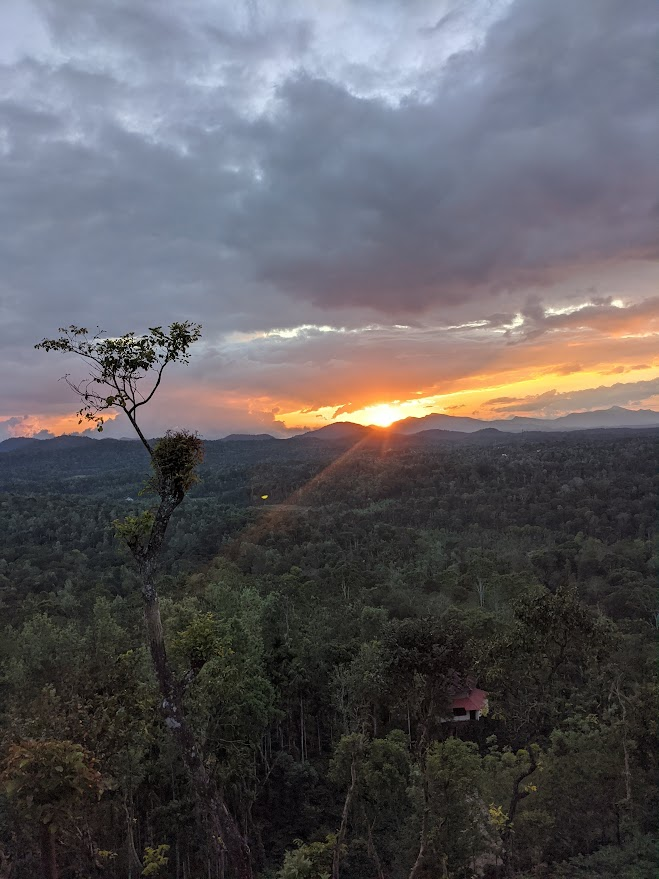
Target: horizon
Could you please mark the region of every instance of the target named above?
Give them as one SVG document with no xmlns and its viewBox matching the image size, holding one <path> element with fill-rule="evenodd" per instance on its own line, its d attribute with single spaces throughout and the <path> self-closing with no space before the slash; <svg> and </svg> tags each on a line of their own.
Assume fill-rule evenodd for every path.
<svg viewBox="0 0 659 879">
<path fill-rule="evenodd" d="M 0 437 L 76 431 L 75 403 L 59 374 L 82 375 L 80 363 L 63 357 L 58 368 L 32 346 L 68 323 L 102 328 L 111 336 L 187 319 L 203 324 L 203 334 L 186 369 L 173 369 L 143 420 L 149 434 L 163 433 L 172 422 L 196 425 L 201 432 L 272 432 L 288 435 L 343 421 L 381 425 L 434 412 L 492 420 L 517 416 L 548 418 L 611 407 L 659 409 L 659 313 L 656 206 L 659 172 L 655 55 L 659 26 L 653 3 L 620 4 L 565 0 L 436 0 L 424 4 L 359 2 L 334 5 L 212 2 L 201 0 L 188 11 L 168 0 L 140 5 L 139 21 L 124 3 L 84 13 L 55 4 L 10 0 L 0 48 L 8 98 L 0 107 L 3 125 L 3 207 L 0 367 L 7 380 L 0 393 Z M 105 423 L 108 437 L 126 432 L 121 419 Z"/>
<path fill-rule="evenodd" d="M 646 427 L 659 427 L 659 410 L 640 408 L 636 409 L 614 406 L 605 409 L 574 411 L 561 416 L 551 417 L 520 416 L 512 415 L 506 418 L 488 419 L 480 419 L 469 416 L 454 416 L 443 413 L 430 413 L 425 416 L 410 416 L 393 421 L 387 424 L 364 424 L 348 420 L 336 421 L 329 425 L 316 426 L 310 430 L 302 430 L 298 433 L 289 432 L 285 434 L 268 434 L 267 432 L 251 433 L 243 431 L 233 431 L 223 434 L 221 428 L 212 436 L 200 434 L 200 438 L 206 441 L 218 441 L 234 436 L 255 437 L 261 435 L 277 439 L 289 439 L 318 431 L 334 425 L 351 426 L 386 431 L 391 429 L 401 422 L 422 421 L 435 416 L 440 416 L 457 421 L 463 420 L 474 421 L 484 424 L 493 423 L 501 424 L 526 421 L 536 424 L 544 422 L 550 424 L 570 416 L 589 415 L 606 415 L 612 413 L 632 414 L 636 412 L 657 414 L 657 425 L 620 425 L 610 424 L 598 425 L 597 429 L 615 429 L 616 427 L 642 429 Z M 18 435 L 3 438 L 0 442 L 11 440 L 45 440 L 67 438 L 84 438 L 100 441 L 104 439 L 140 442 L 136 436 L 108 436 L 96 431 L 85 430 L 58 434 L 54 434 L 44 431 L 31 435 Z M 573 427 L 565 429 L 569 431 L 577 431 L 594 428 Z M 442 429 L 451 432 L 451 427 Z M 423 428 L 432 430 L 438 428 Z M 462 432 L 457 428 L 455 432 Z"/>
</svg>

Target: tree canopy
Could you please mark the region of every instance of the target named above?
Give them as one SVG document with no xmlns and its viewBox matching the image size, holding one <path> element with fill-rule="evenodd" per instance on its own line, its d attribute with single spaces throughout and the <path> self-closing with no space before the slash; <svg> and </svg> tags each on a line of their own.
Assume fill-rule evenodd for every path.
<svg viewBox="0 0 659 879">
<path fill-rule="evenodd" d="M 64 376 L 66 382 L 84 404 L 78 412 L 79 423 L 90 422 L 102 433 L 106 412 L 118 408 L 125 413 L 144 445 L 150 450 L 150 445 L 138 423 L 138 410 L 150 402 L 160 386 L 165 368 L 172 363 L 189 363 L 191 345 L 201 337 L 201 325 L 188 321 L 172 323 L 166 332 L 161 326 L 149 328 L 143 335 L 129 332 L 117 337 L 107 337 L 99 329 L 92 335 L 87 328 L 74 325 L 59 328 L 60 337 L 44 340 L 35 345 L 36 349 L 75 355 L 83 359 L 88 366 L 88 376 L 76 381 L 68 374 Z"/>
</svg>

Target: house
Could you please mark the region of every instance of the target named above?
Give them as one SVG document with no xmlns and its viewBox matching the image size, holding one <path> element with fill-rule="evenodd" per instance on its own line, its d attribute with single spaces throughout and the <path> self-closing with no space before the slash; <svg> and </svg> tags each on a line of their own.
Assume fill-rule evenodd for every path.
<svg viewBox="0 0 659 879">
<path fill-rule="evenodd" d="M 452 717 L 445 718 L 443 722 L 453 722 L 474 720 L 478 720 L 487 714 L 488 708 L 488 700 L 486 691 L 476 688 L 469 688 L 456 693 L 452 702 Z"/>
</svg>

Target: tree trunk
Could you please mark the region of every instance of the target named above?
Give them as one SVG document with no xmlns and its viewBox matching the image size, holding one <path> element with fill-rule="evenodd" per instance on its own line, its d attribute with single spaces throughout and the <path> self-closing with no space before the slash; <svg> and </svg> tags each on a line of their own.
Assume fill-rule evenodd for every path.
<svg viewBox="0 0 659 879">
<path fill-rule="evenodd" d="M 372 826 L 368 819 L 365 809 L 362 806 L 362 815 L 367 828 L 367 849 L 374 863 L 377 874 L 377 879 L 385 879 L 385 876 L 381 861 L 376 848 L 372 830 Z"/>
<path fill-rule="evenodd" d="M 154 585 L 144 581 L 142 592 L 149 649 L 161 696 L 160 707 L 164 722 L 174 739 L 184 764 L 189 772 L 194 792 L 202 813 L 208 816 L 211 834 L 211 844 L 218 857 L 226 853 L 231 879 L 252 879 L 251 857 L 248 845 L 222 798 L 214 780 L 207 770 L 192 732 L 184 713 L 182 696 L 167 659 L 160 613 L 158 595 Z"/>
<path fill-rule="evenodd" d="M 622 741 L 624 760 L 624 764 L 623 775 L 625 783 L 625 797 L 623 802 L 629 807 L 632 802 L 632 787 L 629 751 L 627 735 L 627 714 L 623 696 L 620 687 L 620 682 L 617 681 L 613 690 L 616 696 L 621 712 L 622 721 L 621 725 L 622 729 Z"/>
<path fill-rule="evenodd" d="M 124 808 L 126 820 L 127 843 L 128 855 L 128 879 L 132 879 L 133 873 L 133 869 L 136 870 L 135 876 L 140 876 L 143 867 L 135 846 L 133 827 L 133 820 L 131 812 L 129 808 L 126 796 L 124 799 Z"/>
<path fill-rule="evenodd" d="M 506 825 L 501 837 L 502 841 L 502 860 L 503 876 L 507 879 L 513 876 L 513 852 L 514 832 L 513 823 L 519 803 L 528 796 L 528 791 L 520 790 L 520 783 L 537 769 L 536 755 L 530 746 L 527 750 L 530 758 L 530 763 L 528 767 L 520 772 L 513 782 L 513 787 Z"/>
<path fill-rule="evenodd" d="M 182 689 L 176 680 L 167 658 L 157 592 L 154 579 L 166 531 L 173 513 L 184 499 L 186 490 L 176 476 L 164 475 L 152 450 L 132 418 L 132 423 L 150 455 L 160 502 L 145 542 L 139 533 L 126 541 L 137 565 L 142 583 L 142 596 L 149 649 L 160 692 L 160 709 L 165 725 L 172 735 L 181 758 L 189 774 L 192 786 L 201 814 L 207 817 L 211 839 L 211 849 L 222 863 L 225 858 L 231 879 L 252 879 L 251 855 L 246 840 L 228 809 L 213 777 L 207 770 L 193 732 L 185 715 Z"/>
<path fill-rule="evenodd" d="M 332 867 L 332 879 L 339 879 L 341 849 L 344 843 L 347 831 L 348 820 L 357 780 L 357 758 L 354 756 L 351 765 L 351 782 L 347 792 L 342 813 L 341 822 L 333 854 Z"/>
<path fill-rule="evenodd" d="M 420 876 L 424 865 L 426 854 L 427 838 L 429 811 L 429 806 L 427 800 L 427 796 L 424 784 L 424 805 L 422 819 L 422 824 L 420 834 L 420 841 L 418 854 L 409 876 L 409 879 L 416 879 Z"/>
<path fill-rule="evenodd" d="M 479 603 L 479 607 L 483 609 L 485 602 L 485 584 L 481 576 L 476 577 L 477 585 L 476 590 L 478 595 Z"/>
<path fill-rule="evenodd" d="M 40 834 L 41 858 L 43 874 L 44 879 L 58 879 L 58 874 L 56 858 L 55 839 L 54 835 L 49 824 L 42 824 Z"/>
</svg>

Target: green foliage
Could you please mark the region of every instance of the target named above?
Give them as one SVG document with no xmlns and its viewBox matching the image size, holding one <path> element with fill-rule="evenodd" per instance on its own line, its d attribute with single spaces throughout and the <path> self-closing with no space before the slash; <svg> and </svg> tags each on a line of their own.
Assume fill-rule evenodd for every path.
<svg viewBox="0 0 659 879">
<path fill-rule="evenodd" d="M 187 662 L 191 668 L 200 668 L 213 657 L 223 658 L 228 655 L 231 651 L 222 640 L 219 622 L 213 612 L 206 612 L 195 617 L 186 628 L 178 632 L 172 641 L 172 650 Z"/>
<path fill-rule="evenodd" d="M 136 515 L 130 515 L 121 520 L 117 519 L 113 523 L 117 536 L 124 541 L 132 552 L 143 546 L 147 541 L 155 520 L 155 514 L 150 510 L 146 510 Z"/>
<path fill-rule="evenodd" d="M 427 871 L 467 877 L 473 868 L 493 871 L 509 829 L 516 875 L 645 879 L 652 875 L 647 838 L 659 808 L 654 654 L 656 561 L 651 540 L 656 519 L 656 447 L 650 434 L 626 437 L 517 438 L 489 448 L 471 441 L 448 447 L 356 451 L 324 471 L 345 450 L 306 442 L 206 443 L 201 475 L 171 523 L 158 585 L 168 652 L 205 760 L 246 832 L 259 875 L 317 876 L 331 871 L 332 846 L 355 768 L 356 782 L 347 824 L 340 879 L 406 878 L 418 853 L 425 795 L 429 810 Z M 0 736 L 5 753 L 13 741 L 71 741 L 97 755 L 108 795 L 74 800 L 57 841 L 63 876 L 89 877 L 101 868 L 108 879 L 140 875 L 145 844 L 171 846 L 158 875 L 172 879 L 176 872 L 217 879 L 206 836 L 196 819 L 191 786 L 157 713 L 158 695 L 143 640 L 135 574 L 112 536 L 111 522 L 131 516 L 140 541 L 149 538 L 148 499 L 138 496 L 149 458 L 141 444 L 77 439 L 67 448 L 46 444 L 0 455 L 0 606 L 4 626 L 0 640 Z M 38 843 L 20 799 L 0 796 L 0 849 L 11 859 L 12 879 L 38 876 Z M 488 690 L 492 711 L 478 722 L 444 723 L 453 689 L 471 678 Z M 510 814 L 515 782 L 522 774 L 514 819 Z M 528 775 L 532 744 L 539 767 Z"/>
<path fill-rule="evenodd" d="M 199 479 L 195 469 L 203 462 L 204 445 L 197 435 L 185 430 L 177 431 L 170 431 L 154 445 L 151 462 L 154 475 L 147 483 L 146 491 L 155 491 L 161 495 L 184 496 Z"/>
<path fill-rule="evenodd" d="M 394 730 L 384 738 L 368 740 L 361 734 L 343 736 L 336 747 L 329 765 L 328 778 L 335 784 L 344 789 L 350 785 L 353 762 L 357 762 L 357 798 L 364 805 L 374 821 L 385 818 L 390 807 L 395 815 L 399 813 L 401 804 L 405 799 L 411 768 L 411 761 L 407 739 L 402 731 Z"/>
<path fill-rule="evenodd" d="M 160 327 L 150 327 L 147 333 L 140 335 L 130 332 L 116 338 L 104 338 L 100 331 L 91 336 L 86 328 L 73 325 L 59 328 L 61 336 L 55 339 L 44 339 L 34 348 L 80 356 L 90 367 L 89 377 L 77 384 L 66 378 L 69 385 L 85 403 L 79 411 L 79 423 L 91 422 L 99 432 L 103 430 L 104 416 L 99 414 L 115 408 L 122 409 L 133 422 L 137 409 L 150 401 L 159 385 L 165 367 L 170 363 L 187 363 L 189 359 L 189 347 L 201 337 L 201 327 L 191 322 L 172 322 L 167 333 Z M 150 379 L 149 388 L 138 388 Z"/>
<path fill-rule="evenodd" d="M 564 702 L 566 689 L 578 687 L 588 670 L 600 663 L 613 646 L 613 631 L 610 622 L 587 607 L 579 600 L 573 588 L 561 587 L 554 594 L 544 589 L 535 589 L 511 603 L 512 620 L 491 638 L 478 663 L 483 681 L 495 694 L 492 707 L 493 715 L 519 730 L 522 737 L 528 738 L 548 734 L 561 717 L 570 713 L 571 707 Z"/>
<path fill-rule="evenodd" d="M 359 734 L 353 734 L 342 737 L 337 746 L 329 766 L 328 778 L 337 785 L 348 786 L 351 781 L 351 771 L 354 763 L 361 761 L 367 744 L 363 735 Z"/>
<path fill-rule="evenodd" d="M 561 863 L 553 864 L 551 868 L 551 879 L 656 879 L 658 858 L 659 840 L 651 836 L 640 836 L 621 846 L 603 846 L 591 854 L 579 855 Z M 519 879 L 529 879 L 538 872 L 526 874 Z"/>
<path fill-rule="evenodd" d="M 296 840 L 297 848 L 287 852 L 284 859 L 284 864 L 278 874 L 278 879 L 329 879 L 331 872 L 332 856 L 336 841 L 335 835 L 329 834 L 324 842 L 316 842 L 305 844 L 300 840 Z"/>
<path fill-rule="evenodd" d="M 98 798 L 102 790 L 102 780 L 92 755 L 81 746 L 69 741 L 43 741 L 27 740 L 10 746 L 2 765 L 0 780 L 7 794 L 29 820 L 47 825 L 57 831 L 69 820 L 85 798 Z"/>
<path fill-rule="evenodd" d="M 488 815 L 481 795 L 483 782 L 482 763 L 477 744 L 451 737 L 444 741 L 435 743 L 428 752 L 425 769 L 426 805 L 429 811 L 429 825 L 428 840 L 433 854 L 429 860 L 445 864 L 448 876 L 463 877 L 470 875 L 471 864 L 481 855 L 491 849 Z"/>
<path fill-rule="evenodd" d="M 168 854 L 170 846 L 166 844 L 161 844 L 155 847 L 151 847 L 147 846 L 144 851 L 142 876 L 154 876 L 163 872 L 169 861 Z"/>
<path fill-rule="evenodd" d="M 418 753 L 422 753 L 437 733 L 443 718 L 450 714 L 451 691 L 468 675 L 470 665 L 466 647 L 467 636 L 458 619 L 428 617 L 393 621 L 385 631 L 381 639 L 383 670 L 389 685 L 386 701 L 403 716 L 403 711 L 413 715 L 418 732 L 412 744 Z"/>
</svg>

